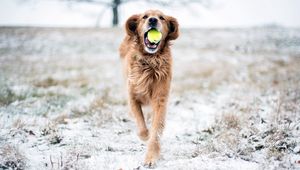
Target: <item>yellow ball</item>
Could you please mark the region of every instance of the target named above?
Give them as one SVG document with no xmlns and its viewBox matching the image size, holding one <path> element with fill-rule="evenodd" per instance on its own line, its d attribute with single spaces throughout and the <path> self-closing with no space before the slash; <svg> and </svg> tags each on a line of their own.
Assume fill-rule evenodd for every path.
<svg viewBox="0 0 300 170">
<path fill-rule="evenodd" d="M 157 43 L 161 40 L 162 36 L 161 32 L 159 32 L 159 31 L 155 29 L 151 29 L 148 33 L 147 35 L 148 39 L 151 43 Z"/>
</svg>

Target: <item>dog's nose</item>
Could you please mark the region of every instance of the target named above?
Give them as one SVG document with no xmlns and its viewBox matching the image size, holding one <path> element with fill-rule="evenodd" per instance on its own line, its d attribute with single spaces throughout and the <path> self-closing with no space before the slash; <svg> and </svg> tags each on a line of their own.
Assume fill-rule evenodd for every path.
<svg viewBox="0 0 300 170">
<path fill-rule="evenodd" d="M 157 19 L 152 17 L 153 18 L 149 18 L 149 26 L 156 26 L 158 21 Z"/>
</svg>

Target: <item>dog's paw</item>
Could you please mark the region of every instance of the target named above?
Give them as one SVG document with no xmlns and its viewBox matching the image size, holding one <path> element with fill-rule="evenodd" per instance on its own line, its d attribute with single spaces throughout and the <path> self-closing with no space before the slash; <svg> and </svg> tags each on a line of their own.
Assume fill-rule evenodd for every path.
<svg viewBox="0 0 300 170">
<path fill-rule="evenodd" d="M 149 132 L 147 129 L 143 131 L 140 131 L 138 134 L 139 138 L 143 141 L 147 141 L 149 137 Z"/>
<path fill-rule="evenodd" d="M 145 160 L 144 165 L 142 165 L 146 168 L 153 169 L 155 168 L 155 162 L 152 160 L 153 161 L 149 160 Z"/>
<path fill-rule="evenodd" d="M 156 143 L 151 145 L 150 143 L 150 147 L 148 146 L 149 147 L 146 156 L 144 163 L 144 167 L 150 168 L 154 168 L 155 166 L 156 161 L 159 159 L 159 154 L 160 152 L 159 147 Z"/>
</svg>

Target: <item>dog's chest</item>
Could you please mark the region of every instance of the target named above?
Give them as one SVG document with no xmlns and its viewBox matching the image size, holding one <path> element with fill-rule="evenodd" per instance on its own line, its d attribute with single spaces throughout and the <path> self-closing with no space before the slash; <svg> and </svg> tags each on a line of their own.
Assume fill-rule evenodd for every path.
<svg viewBox="0 0 300 170">
<path fill-rule="evenodd" d="M 128 76 L 130 84 L 134 85 L 135 89 L 138 93 L 147 93 L 151 92 L 153 86 L 158 84 L 163 81 L 168 79 L 169 76 L 170 78 L 170 60 L 167 58 L 140 58 L 136 56 L 133 56 L 133 59 L 130 67 L 131 67 L 129 71 L 129 76 Z"/>
</svg>

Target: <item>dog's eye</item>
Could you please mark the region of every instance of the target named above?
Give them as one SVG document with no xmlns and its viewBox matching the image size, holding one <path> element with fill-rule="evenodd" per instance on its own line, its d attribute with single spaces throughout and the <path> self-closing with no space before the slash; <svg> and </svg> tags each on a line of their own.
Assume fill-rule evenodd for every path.
<svg viewBox="0 0 300 170">
<path fill-rule="evenodd" d="M 144 14 L 143 19 L 147 19 L 148 17 L 149 16 L 145 15 Z"/>
<path fill-rule="evenodd" d="M 160 20 L 164 20 L 166 19 L 162 16 L 160 16 L 159 18 Z"/>
</svg>

